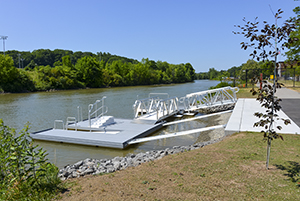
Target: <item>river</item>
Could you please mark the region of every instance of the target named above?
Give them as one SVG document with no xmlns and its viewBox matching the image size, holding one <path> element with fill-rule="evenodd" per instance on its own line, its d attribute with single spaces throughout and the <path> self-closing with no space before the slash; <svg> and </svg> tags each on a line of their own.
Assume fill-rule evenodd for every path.
<svg viewBox="0 0 300 201">
<path fill-rule="evenodd" d="M 21 130 L 28 121 L 30 124 L 30 132 L 33 132 L 53 127 L 54 120 L 59 119 L 65 120 L 68 117 L 77 117 L 77 106 L 82 106 L 83 118 L 87 118 L 88 105 L 105 96 L 107 97 L 105 103 L 108 107 L 108 114 L 117 118 L 133 119 L 133 111 L 132 106 L 137 98 L 147 98 L 149 93 L 168 93 L 170 97 L 175 96 L 179 98 L 189 93 L 206 90 L 219 83 L 219 81 L 201 80 L 197 80 L 192 83 L 161 85 L 126 87 L 91 89 L 74 90 L 46 92 L 8 94 L 0 94 L 0 119 L 3 119 L 5 125 L 15 128 L 17 132 Z M 193 134 L 191 135 L 152 141 L 130 146 L 124 150 L 68 144 L 40 141 L 35 142 L 48 151 L 48 159 L 60 168 L 68 164 L 72 164 L 82 159 L 89 158 L 95 158 L 99 159 L 106 158 L 112 158 L 116 156 L 124 156 L 129 153 L 140 152 L 157 149 L 162 149 L 179 145 L 189 145 L 199 141 L 199 134 Z M 206 120 L 198 120 L 188 123 L 170 126 L 160 130 L 152 135 L 159 135 L 194 128 L 204 127 L 210 123 Z"/>
</svg>

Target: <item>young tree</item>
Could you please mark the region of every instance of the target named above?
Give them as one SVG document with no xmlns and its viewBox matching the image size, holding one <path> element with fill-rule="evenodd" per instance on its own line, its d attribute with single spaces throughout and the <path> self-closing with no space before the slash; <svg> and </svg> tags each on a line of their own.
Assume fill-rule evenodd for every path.
<svg viewBox="0 0 300 201">
<path fill-rule="evenodd" d="M 280 27 L 277 26 L 277 20 L 281 18 L 280 14 L 284 13 L 279 9 L 274 15 L 275 20 L 275 24 L 269 25 L 265 20 L 263 28 L 259 28 L 259 24 L 256 17 L 254 22 L 243 20 L 245 24 L 244 26 L 237 26 L 242 32 L 234 32 L 234 34 L 242 34 L 245 38 L 250 40 L 250 42 L 241 42 L 241 48 L 245 50 L 248 48 L 253 48 L 253 50 L 249 55 L 258 61 L 262 60 L 264 61 L 270 58 L 274 58 L 274 80 L 273 85 L 269 84 L 267 81 L 263 81 L 263 87 L 257 90 L 253 87 L 251 91 L 253 95 L 258 95 L 257 99 L 260 103 L 262 107 L 266 108 L 266 114 L 257 112 L 254 115 L 262 119 L 254 124 L 255 127 L 263 127 L 262 133 L 264 134 L 264 138 L 267 142 L 267 154 L 266 167 L 268 170 L 270 152 L 271 142 L 273 139 L 277 139 L 279 137 L 283 140 L 282 136 L 277 133 L 274 128 L 274 120 L 279 118 L 276 112 L 282 108 L 278 103 L 282 100 L 275 97 L 276 88 L 282 85 L 277 83 L 276 76 L 277 56 L 280 50 L 284 50 L 292 41 L 290 37 L 291 32 L 295 30 L 295 21 L 291 20 L 286 20 L 282 26 Z M 290 123 L 290 121 L 285 119 L 281 119 L 286 124 Z M 259 80 L 257 77 L 252 79 L 257 82 Z M 277 125 L 277 129 L 281 130 L 281 127 Z"/>
</svg>

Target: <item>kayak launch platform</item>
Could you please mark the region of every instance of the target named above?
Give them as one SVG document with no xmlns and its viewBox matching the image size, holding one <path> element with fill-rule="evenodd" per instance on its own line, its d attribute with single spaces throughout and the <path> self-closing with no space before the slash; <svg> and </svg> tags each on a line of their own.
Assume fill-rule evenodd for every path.
<svg viewBox="0 0 300 201">
<path fill-rule="evenodd" d="M 155 124 L 151 121 L 148 122 L 144 121 L 124 119 L 114 119 L 115 123 L 107 126 L 100 129 L 93 128 L 92 131 L 86 129 L 85 125 L 88 120 L 81 122 L 77 123 L 77 132 L 74 125 L 69 125 L 68 130 L 64 129 L 51 129 L 34 133 L 31 134 L 31 137 L 36 140 L 42 140 L 75 144 L 104 147 L 116 148 L 123 149 L 127 146 L 128 142 L 135 138 L 144 137 L 154 132 L 162 127 L 162 123 Z"/>
<path fill-rule="evenodd" d="M 136 100 L 133 106 L 134 114 L 134 119 L 119 119 L 112 116 L 105 116 L 108 110 L 104 103 L 105 97 L 88 106 L 88 119 L 83 120 L 81 107 L 77 106 L 78 117 L 68 117 L 66 121 L 60 120 L 55 120 L 53 129 L 49 129 L 31 133 L 31 137 L 36 140 L 40 140 L 85 145 L 124 149 L 127 145 L 153 140 L 151 137 L 145 137 L 166 125 L 166 119 L 175 115 L 179 116 L 186 115 L 196 114 L 198 109 L 234 103 L 237 101 L 235 92 L 238 92 L 238 88 L 225 87 L 217 89 L 210 90 L 189 94 L 179 99 L 175 97 L 170 98 L 167 94 L 167 98 L 162 99 L 157 95 L 166 95 L 161 93 L 151 94 L 145 99 Z M 185 135 L 193 133 L 225 127 L 224 124 L 219 126 L 209 127 L 200 129 L 196 128 L 193 130 L 185 131 L 165 136 L 161 136 L 158 138 L 176 137 L 174 136 Z M 189 120 L 199 119 L 198 117 Z"/>
</svg>

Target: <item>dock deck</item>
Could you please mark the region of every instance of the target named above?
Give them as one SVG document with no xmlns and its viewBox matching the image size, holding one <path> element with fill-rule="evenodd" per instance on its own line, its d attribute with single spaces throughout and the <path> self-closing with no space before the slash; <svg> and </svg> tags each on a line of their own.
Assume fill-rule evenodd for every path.
<svg viewBox="0 0 300 201">
<path fill-rule="evenodd" d="M 86 130 L 87 120 L 78 123 L 77 128 L 81 132 L 76 132 L 75 130 L 55 129 L 51 129 L 34 133 L 31 134 L 31 137 L 36 140 L 41 140 L 59 142 L 76 144 L 93 146 L 97 146 L 115 148 L 124 149 L 127 145 L 127 143 L 133 139 L 146 136 L 161 128 L 163 123 L 154 124 L 154 122 L 145 120 L 141 121 L 137 120 L 121 119 L 115 119 L 116 124 L 109 125 L 104 128 L 98 129 L 92 129 L 92 132 Z M 71 124 L 68 128 L 72 128 Z"/>
</svg>

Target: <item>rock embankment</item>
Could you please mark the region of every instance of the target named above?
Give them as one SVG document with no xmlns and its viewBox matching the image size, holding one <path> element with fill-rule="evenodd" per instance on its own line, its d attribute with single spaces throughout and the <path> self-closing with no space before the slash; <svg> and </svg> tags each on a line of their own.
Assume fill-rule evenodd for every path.
<svg viewBox="0 0 300 201">
<path fill-rule="evenodd" d="M 65 180 L 71 178 L 76 178 L 78 177 L 93 174 L 91 175 L 100 174 L 111 173 L 116 171 L 125 169 L 129 167 L 135 167 L 143 163 L 160 159 L 167 155 L 198 149 L 207 145 L 220 141 L 220 139 L 210 141 L 198 143 L 193 145 L 185 146 L 175 146 L 172 148 L 167 148 L 163 150 L 156 150 L 150 151 L 143 153 L 133 154 L 129 154 L 125 157 L 116 157 L 112 159 L 92 159 L 88 158 L 84 160 L 79 161 L 72 165 L 68 165 L 61 169 L 60 170 L 58 176 L 61 180 Z"/>
<path fill-rule="evenodd" d="M 211 107 L 198 109 L 199 112 L 201 113 L 208 114 L 213 113 L 220 112 L 228 110 L 232 110 L 234 108 L 235 104 L 236 103 L 231 103 L 233 104 L 222 105 Z"/>
</svg>

